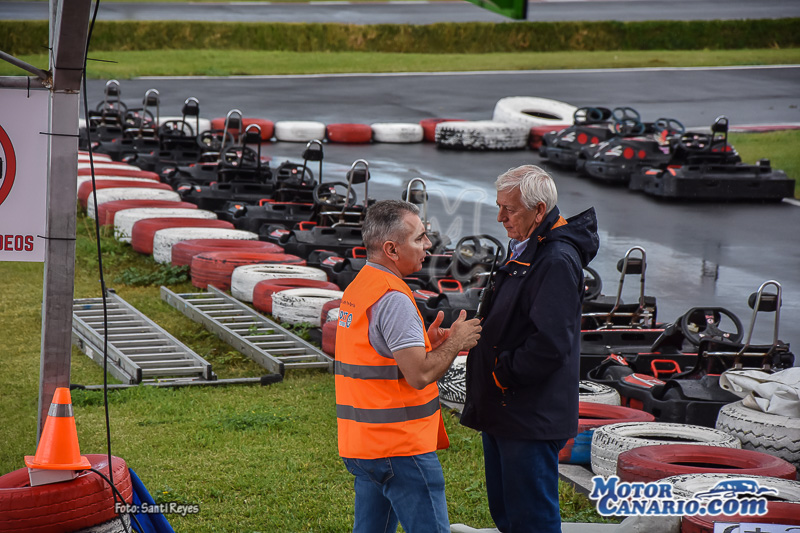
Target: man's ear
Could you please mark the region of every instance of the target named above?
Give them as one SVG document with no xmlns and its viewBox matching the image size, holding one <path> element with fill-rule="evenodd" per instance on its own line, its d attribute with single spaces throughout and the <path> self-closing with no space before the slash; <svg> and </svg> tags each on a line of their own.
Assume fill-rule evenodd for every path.
<svg viewBox="0 0 800 533">
<path fill-rule="evenodd" d="M 396 244 L 392 241 L 385 241 L 382 248 L 386 257 L 390 259 L 395 260 L 398 258 L 398 254 Z"/>
</svg>

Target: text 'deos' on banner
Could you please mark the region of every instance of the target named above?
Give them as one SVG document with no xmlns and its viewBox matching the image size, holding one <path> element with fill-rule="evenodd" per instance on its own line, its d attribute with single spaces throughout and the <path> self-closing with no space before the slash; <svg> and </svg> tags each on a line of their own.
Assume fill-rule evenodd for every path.
<svg viewBox="0 0 800 533">
<path fill-rule="evenodd" d="M 0 261 L 43 262 L 45 253 L 45 240 L 39 236 L 45 235 L 46 217 L 47 166 L 47 135 L 41 134 L 48 131 L 48 116 L 49 92 L 42 90 L 31 90 L 2 88 L 0 92 Z"/>
</svg>

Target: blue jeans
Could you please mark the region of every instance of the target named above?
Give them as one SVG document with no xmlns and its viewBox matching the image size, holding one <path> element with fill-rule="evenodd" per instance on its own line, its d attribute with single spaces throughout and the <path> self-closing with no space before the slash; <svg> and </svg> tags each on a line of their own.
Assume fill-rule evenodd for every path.
<svg viewBox="0 0 800 533">
<path fill-rule="evenodd" d="M 561 533 L 561 526 L 558 492 L 558 453 L 567 440 L 545 441 L 510 439 L 491 435 L 483 432 L 483 440 L 487 494 L 490 513 L 498 529 L 504 533 L 534 532 L 539 533 Z"/>
<path fill-rule="evenodd" d="M 436 452 L 431 452 L 415 456 L 382 458 L 373 460 L 343 458 L 347 470 L 355 476 L 355 514 L 354 533 L 378 533 L 397 532 L 398 519 L 407 533 L 450 533 L 443 473 Z"/>
</svg>

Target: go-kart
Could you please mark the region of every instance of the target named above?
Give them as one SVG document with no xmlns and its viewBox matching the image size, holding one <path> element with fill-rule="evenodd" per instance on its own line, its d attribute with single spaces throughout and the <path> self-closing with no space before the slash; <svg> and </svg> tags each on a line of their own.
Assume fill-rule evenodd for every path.
<svg viewBox="0 0 800 533">
<path fill-rule="evenodd" d="M 681 136 L 668 161 L 652 167 L 643 167 L 634 171 L 628 186 L 634 190 L 641 190 L 647 194 L 662 198 L 688 200 L 723 201 L 734 200 L 779 201 L 794 194 L 794 180 L 787 177 L 783 171 L 772 169 L 769 160 L 763 159 L 752 165 L 742 163 L 738 154 L 728 142 L 728 119 L 720 115 L 711 127 L 711 134 L 688 132 Z"/>
<path fill-rule="evenodd" d="M 128 107 L 121 100 L 121 88 L 118 80 L 109 80 L 106 84 L 104 90 L 104 99 L 96 105 L 95 110 L 89 111 L 86 121 L 86 128 L 82 128 L 79 134 L 79 150 L 85 150 L 89 149 L 89 141 L 91 137 L 92 149 L 96 150 L 101 144 L 122 137 L 124 126 L 124 117 Z"/>
<path fill-rule="evenodd" d="M 685 133 L 685 127 L 678 120 L 670 118 L 660 118 L 652 123 L 643 123 L 631 120 L 621 124 L 616 129 L 619 135 L 598 144 L 587 146 L 580 151 L 576 167 L 578 172 L 601 181 L 619 183 L 627 183 L 632 173 L 638 168 L 655 166 L 669 160 L 672 147 L 676 141 L 676 136 Z"/>
<path fill-rule="evenodd" d="M 135 158 L 137 153 L 150 154 L 159 149 L 159 142 L 157 136 L 157 128 L 160 111 L 159 92 L 155 89 L 147 90 L 143 99 L 141 108 L 127 108 L 123 116 L 122 135 L 106 141 L 102 141 L 93 149 L 99 153 L 104 153 L 110 156 L 112 160 L 121 161 Z"/>
<path fill-rule="evenodd" d="M 741 398 L 719 387 L 719 375 L 730 368 L 755 367 L 767 371 L 792 367 L 794 360 L 789 345 L 779 340 L 778 333 L 781 299 L 781 285 L 775 281 L 766 281 L 747 300 L 753 312 L 746 339 L 742 344 L 743 331 L 739 319 L 729 311 L 721 308 L 708 307 L 691 309 L 667 328 L 651 349 L 655 352 L 660 349 L 664 341 L 679 335 L 698 347 L 693 366 L 687 371 L 670 373 L 669 377 L 662 376 L 654 364 L 652 374 L 647 374 L 631 365 L 627 359 L 620 357 L 611 358 L 589 373 L 590 380 L 608 385 L 618 390 L 624 405 L 644 410 L 654 415 L 658 421 L 683 423 L 714 427 L 719 410 L 723 406 Z M 767 345 L 756 345 L 751 342 L 757 315 L 761 312 L 774 313 L 774 332 L 772 343 Z M 734 326 L 730 327 L 719 326 L 723 317 L 727 317 Z M 763 291 L 770 285 L 776 288 L 776 293 L 768 294 Z"/>
<path fill-rule="evenodd" d="M 619 107 L 612 110 L 602 107 L 580 107 L 573 114 L 574 124 L 560 131 L 549 132 L 544 135 L 539 151 L 541 157 L 558 166 L 575 170 L 578 160 L 579 154 L 583 148 L 605 141 L 621 133 L 618 129 L 630 123 L 639 123 L 640 119 L 639 113 L 629 107 Z"/>
</svg>

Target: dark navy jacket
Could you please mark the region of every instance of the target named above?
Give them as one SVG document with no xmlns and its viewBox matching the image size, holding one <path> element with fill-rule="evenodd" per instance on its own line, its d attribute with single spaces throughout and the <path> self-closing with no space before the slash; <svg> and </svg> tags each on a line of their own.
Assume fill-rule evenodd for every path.
<svg viewBox="0 0 800 533">
<path fill-rule="evenodd" d="M 495 291 L 488 314 L 484 317 L 481 340 L 470 352 L 467 360 L 466 399 L 461 421 L 466 426 L 501 437 L 521 439 L 548 440 L 568 439 L 576 436 L 578 421 L 580 333 L 581 310 L 584 288 L 583 269 L 596 255 L 599 244 L 595 212 L 592 208 L 564 222 L 555 206 L 531 236 L 526 248 L 518 258 L 508 262 L 497 271 Z"/>
</svg>

